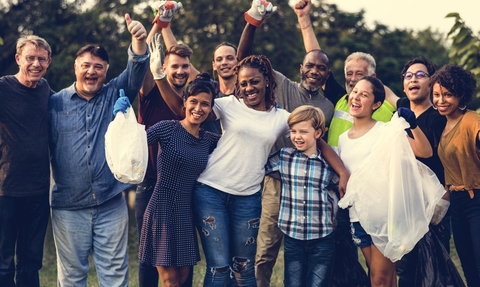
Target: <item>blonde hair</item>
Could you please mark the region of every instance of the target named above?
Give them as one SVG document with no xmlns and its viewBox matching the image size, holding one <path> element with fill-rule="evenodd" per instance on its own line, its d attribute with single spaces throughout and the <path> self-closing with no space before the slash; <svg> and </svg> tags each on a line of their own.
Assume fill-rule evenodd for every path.
<svg viewBox="0 0 480 287">
<path fill-rule="evenodd" d="M 325 117 L 323 112 L 320 108 L 309 105 L 302 105 L 304 106 L 297 107 L 289 116 L 287 121 L 289 128 L 298 123 L 305 121 L 309 121 L 312 125 L 315 130 L 321 130 L 320 138 L 325 134 L 326 130 L 325 123 Z"/>
<path fill-rule="evenodd" d="M 29 43 L 33 44 L 37 49 L 41 48 L 45 49 L 48 53 L 48 58 L 51 58 L 52 51 L 50 46 L 46 40 L 38 36 L 34 35 L 28 35 L 20 37 L 17 41 L 16 48 L 16 54 L 21 55 L 23 49 L 26 44 Z"/>
</svg>

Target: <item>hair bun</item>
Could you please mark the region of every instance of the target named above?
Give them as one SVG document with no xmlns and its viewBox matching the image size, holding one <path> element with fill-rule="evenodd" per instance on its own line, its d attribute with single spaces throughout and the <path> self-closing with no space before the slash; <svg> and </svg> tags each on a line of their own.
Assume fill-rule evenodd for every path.
<svg viewBox="0 0 480 287">
<path fill-rule="evenodd" d="M 209 81 L 213 80 L 212 79 L 209 73 L 205 72 L 200 72 L 202 73 L 199 73 L 196 77 L 197 80 Z"/>
</svg>

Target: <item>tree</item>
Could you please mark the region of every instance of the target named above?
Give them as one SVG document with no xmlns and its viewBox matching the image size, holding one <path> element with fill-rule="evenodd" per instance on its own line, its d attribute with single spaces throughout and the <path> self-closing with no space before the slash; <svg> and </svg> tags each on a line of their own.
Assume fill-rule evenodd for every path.
<svg viewBox="0 0 480 287">
<path fill-rule="evenodd" d="M 468 27 L 458 13 L 451 13 L 446 16 L 446 18 L 455 18 L 455 23 L 447 35 L 448 38 L 452 41 L 448 56 L 451 63 L 455 63 L 467 70 L 471 71 L 474 74 L 477 81 L 477 88 L 480 84 L 480 37 L 474 35 L 473 31 Z M 476 100 L 474 104 L 475 108 L 480 106 L 480 100 Z M 480 89 L 477 93 L 477 98 L 480 98 Z"/>
</svg>

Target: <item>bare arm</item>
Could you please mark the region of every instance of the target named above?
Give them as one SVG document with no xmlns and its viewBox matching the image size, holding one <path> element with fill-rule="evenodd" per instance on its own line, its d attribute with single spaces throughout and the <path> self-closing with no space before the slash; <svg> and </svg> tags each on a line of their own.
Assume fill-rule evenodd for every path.
<svg viewBox="0 0 480 287">
<path fill-rule="evenodd" d="M 397 102 L 399 99 L 399 98 L 389 87 L 385 86 L 384 85 L 385 89 L 385 100 L 389 102 L 393 107 L 397 108 Z"/>
<path fill-rule="evenodd" d="M 239 61 L 248 56 L 252 55 L 253 51 L 253 46 L 254 38 L 256 30 L 256 26 L 247 23 L 241 35 L 237 50 L 237 58 Z"/>
<path fill-rule="evenodd" d="M 316 49 L 320 49 L 320 46 L 314 32 L 310 18 L 310 14 L 312 3 L 311 5 L 311 0 L 300 0 L 294 5 L 294 10 L 297 15 L 299 25 L 301 30 L 305 48 L 306 52 Z"/>
<path fill-rule="evenodd" d="M 147 51 L 146 39 L 147 35 L 146 31 L 144 27 L 139 21 L 135 21 L 131 19 L 129 14 L 125 14 L 125 19 L 129 33 L 130 32 L 132 36 L 132 51 L 137 55 L 144 55 Z"/>
<path fill-rule="evenodd" d="M 163 29 L 162 30 L 162 35 L 164 42 L 166 51 L 167 50 L 171 48 L 172 46 L 177 44 L 177 41 L 169 25 L 169 26 Z M 190 66 L 190 74 L 187 82 L 189 82 L 195 79 L 195 78 L 199 73 L 199 72 L 191 63 Z"/>
<path fill-rule="evenodd" d="M 183 118 L 185 116 L 185 112 L 183 108 L 183 102 L 182 95 L 177 94 L 177 93 L 171 86 L 166 78 L 162 78 L 164 79 L 155 80 L 155 82 L 159 90 L 162 97 L 170 109 L 175 115 Z"/>
<path fill-rule="evenodd" d="M 412 134 L 415 138 L 408 137 L 408 139 L 415 156 L 423 158 L 428 158 L 432 156 L 433 155 L 433 151 L 431 146 L 428 140 L 422 130 L 417 126 L 415 129 L 411 129 Z"/>
<path fill-rule="evenodd" d="M 335 171 L 340 177 L 338 190 L 339 188 L 340 197 L 342 198 L 346 192 L 346 188 L 347 184 L 350 174 L 337 154 L 324 140 L 320 139 L 317 142 L 317 143 L 322 154 L 325 159 L 328 163 Z"/>
</svg>

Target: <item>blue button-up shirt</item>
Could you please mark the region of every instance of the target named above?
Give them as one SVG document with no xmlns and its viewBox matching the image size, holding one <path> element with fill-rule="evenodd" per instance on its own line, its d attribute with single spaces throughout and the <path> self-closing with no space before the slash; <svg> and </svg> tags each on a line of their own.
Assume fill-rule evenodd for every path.
<svg viewBox="0 0 480 287">
<path fill-rule="evenodd" d="M 49 140 L 52 170 L 55 183 L 50 198 L 52 208 L 74 210 L 99 205 L 114 197 L 130 186 L 120 182 L 115 179 L 106 162 L 104 137 L 110 122 L 114 119 L 113 112 L 114 105 L 119 96 L 119 90 L 123 88 L 132 103 L 138 93 L 149 65 L 148 54 L 137 56 L 129 47 L 128 52 L 129 57 L 127 67 L 120 75 L 103 86 L 96 96 L 89 100 L 84 99 L 77 94 L 74 84 L 51 96 L 49 103 Z"/>
<path fill-rule="evenodd" d="M 332 177 L 336 174 L 333 170 L 323 158 L 318 150 L 316 155 L 310 157 L 295 148 L 286 147 L 271 155 L 265 167 L 267 174 L 278 171 L 280 175 L 282 183 L 282 188 L 278 226 L 282 232 L 291 237 L 300 240 L 310 240 L 324 237 L 330 234 L 334 228 L 335 215 L 338 199 L 333 190 L 327 190 L 327 186 L 331 183 Z"/>
</svg>

